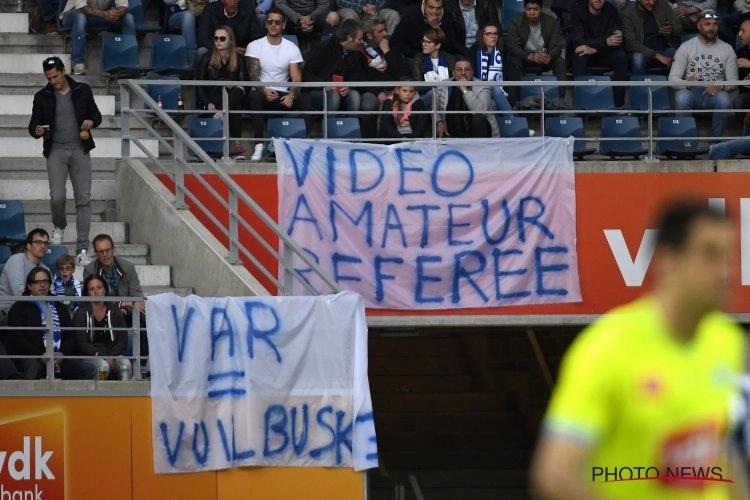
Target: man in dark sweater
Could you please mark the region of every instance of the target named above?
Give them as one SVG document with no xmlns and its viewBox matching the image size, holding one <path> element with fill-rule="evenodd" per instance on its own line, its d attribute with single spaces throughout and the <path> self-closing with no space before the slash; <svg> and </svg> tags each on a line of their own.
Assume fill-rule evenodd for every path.
<svg viewBox="0 0 750 500">
<path fill-rule="evenodd" d="M 319 34 L 324 30 L 326 18 L 331 8 L 331 0 L 276 0 L 275 5 L 285 14 L 287 21 L 287 30 L 298 35 L 303 35 L 315 33 Z"/>
<path fill-rule="evenodd" d="M 439 28 L 445 33 L 445 41 L 442 47 L 449 53 L 455 55 L 468 55 L 464 40 L 461 35 L 459 26 L 463 25 L 461 14 L 449 8 L 444 10 L 443 0 L 423 0 L 421 4 L 410 6 L 402 15 L 400 22 L 391 38 L 391 45 L 399 50 L 406 58 L 413 59 L 417 54 L 421 55 L 422 51 L 421 41 L 424 33 L 428 28 Z"/>
<path fill-rule="evenodd" d="M 196 62 L 200 61 L 203 55 L 209 52 L 214 46 L 213 36 L 216 28 L 223 25 L 231 28 L 235 36 L 237 51 L 240 56 L 244 56 L 247 45 L 252 41 L 265 35 L 258 24 L 251 0 L 223 0 L 209 3 L 200 19 L 198 28 Z"/>
<path fill-rule="evenodd" d="M 571 16 L 572 32 L 571 36 L 573 51 L 571 55 L 573 72 L 574 76 L 584 76 L 588 74 L 588 68 L 592 66 L 599 66 L 613 69 L 613 81 L 625 81 L 628 71 L 628 65 L 627 56 L 623 48 L 622 24 L 616 8 L 606 0 L 580 0 L 572 11 Z M 620 86 L 613 89 L 615 106 L 620 107 L 624 105 L 625 86 Z"/>
</svg>

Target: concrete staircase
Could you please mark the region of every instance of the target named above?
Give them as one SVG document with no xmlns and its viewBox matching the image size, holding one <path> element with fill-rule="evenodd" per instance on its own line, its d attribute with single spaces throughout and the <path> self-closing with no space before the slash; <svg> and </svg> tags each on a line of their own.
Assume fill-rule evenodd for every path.
<svg viewBox="0 0 750 500">
<path fill-rule="evenodd" d="M 70 55 L 65 53 L 63 35 L 27 34 L 33 4 L 25 3 L 25 13 L 11 13 L 15 8 L 15 3 L 4 0 L 0 2 L 0 150 L 3 154 L 0 158 L 0 199 L 17 199 L 22 201 L 25 210 L 27 230 L 38 226 L 52 232 L 49 208 L 49 192 L 45 161 L 41 154 L 42 142 L 31 137 L 27 131 L 34 93 L 45 85 L 41 62 L 49 55 L 59 55 L 70 71 Z M 171 270 L 168 263 L 156 264 L 151 262 L 149 245 L 129 242 L 127 223 L 116 220 L 116 168 L 127 168 L 120 159 L 120 118 L 117 114 L 119 97 L 115 95 L 105 95 L 105 78 L 95 70 L 99 65 L 96 47 L 89 55 L 91 74 L 74 78 L 90 84 L 103 117 L 102 125 L 93 132 L 97 147 L 92 151 L 93 176 L 92 191 L 92 217 L 91 238 L 100 233 L 110 234 L 115 242 L 117 254 L 133 262 L 146 295 L 171 291 L 183 295 L 191 294 L 193 289 L 185 287 L 177 288 L 172 286 Z M 71 254 L 75 249 L 76 227 L 72 188 L 68 182 L 68 226 L 65 233 L 65 243 Z M 158 151 L 156 140 L 146 140 L 147 146 L 154 154 Z M 131 150 L 133 157 L 146 157 L 136 146 Z M 94 48 L 98 43 L 97 36 L 91 36 L 89 42 Z M 83 270 L 77 269 L 79 277 Z"/>
</svg>

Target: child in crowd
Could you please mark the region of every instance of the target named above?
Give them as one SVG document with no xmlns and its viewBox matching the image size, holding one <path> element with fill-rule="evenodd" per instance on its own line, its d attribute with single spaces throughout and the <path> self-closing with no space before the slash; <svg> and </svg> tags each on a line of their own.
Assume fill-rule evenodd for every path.
<svg viewBox="0 0 750 500">
<path fill-rule="evenodd" d="M 58 257 L 55 263 L 57 272 L 53 281 L 52 290 L 56 296 L 67 296 L 76 297 L 82 295 L 82 285 L 80 281 L 73 276 L 75 269 L 75 260 L 74 256 L 67 254 L 63 254 Z M 76 308 L 81 304 L 77 301 L 64 301 L 61 303 L 69 309 L 71 316 Z"/>
<path fill-rule="evenodd" d="M 426 110 L 423 100 L 419 99 L 415 86 L 404 83 L 395 87 L 391 97 L 384 101 L 381 109 L 379 135 L 380 138 L 420 138 L 427 137 L 428 127 L 428 115 L 420 113 Z M 403 82 L 409 81 L 408 76 Z"/>
</svg>

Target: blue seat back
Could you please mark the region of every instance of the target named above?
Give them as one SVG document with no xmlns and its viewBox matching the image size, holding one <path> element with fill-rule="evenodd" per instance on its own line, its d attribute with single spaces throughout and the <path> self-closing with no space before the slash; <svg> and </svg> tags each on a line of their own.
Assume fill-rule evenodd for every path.
<svg viewBox="0 0 750 500">
<path fill-rule="evenodd" d="M 109 73 L 117 70 L 121 68 L 137 68 L 140 66 L 139 57 L 139 51 L 136 36 L 132 35 L 117 34 L 106 32 L 101 35 L 102 42 L 101 57 L 101 68 L 103 72 Z"/>
<path fill-rule="evenodd" d="M 0 245 L 0 274 L 1 274 L 5 264 L 10 257 L 13 253 L 10 247 L 4 245 Z"/>
<path fill-rule="evenodd" d="M 297 35 L 291 34 L 284 34 L 283 37 L 288 40 L 292 42 L 296 45 L 298 45 L 298 39 Z"/>
<path fill-rule="evenodd" d="M 648 101 L 649 87 L 641 86 L 635 86 L 630 88 L 629 96 L 629 109 L 634 110 L 648 110 Z M 667 110 L 671 109 L 668 90 L 666 86 L 651 87 L 652 104 L 653 110 Z M 632 75 L 630 81 L 665 81 L 668 79 L 663 75 Z"/>
<path fill-rule="evenodd" d="M 574 88 L 574 95 L 573 104 L 575 109 L 580 110 L 610 110 L 614 109 L 614 96 L 612 87 L 606 86 L 593 86 L 578 86 Z M 607 76 L 581 76 L 574 79 L 577 81 L 593 81 L 608 82 L 612 80 Z"/>
<path fill-rule="evenodd" d="M 516 116 L 510 116 L 508 117 L 499 117 L 497 120 L 501 137 L 528 137 L 529 135 L 528 121 L 526 117 Z"/>
<path fill-rule="evenodd" d="M 599 144 L 599 149 L 600 153 L 606 155 L 613 152 L 628 154 L 629 153 L 635 154 L 643 152 L 640 136 L 640 125 L 637 117 L 633 116 L 611 116 L 602 118 L 600 138 L 632 138 L 635 140 L 629 141 L 613 141 L 601 140 Z"/>
<path fill-rule="evenodd" d="M 327 134 L 328 138 L 341 139 L 357 139 L 361 138 L 359 119 L 354 117 L 328 117 L 326 122 L 327 126 Z"/>
<path fill-rule="evenodd" d="M 304 119 L 300 118 L 271 118 L 268 120 L 267 131 L 267 138 L 307 138 L 307 133 Z"/>
<path fill-rule="evenodd" d="M 188 57 L 188 53 L 185 38 L 181 35 L 165 34 L 167 35 L 155 35 L 151 38 L 152 44 L 150 63 L 151 68 L 155 71 L 160 71 L 172 69 L 185 70 L 189 70 Z"/>
<path fill-rule="evenodd" d="M 585 150 L 584 131 L 583 121 L 581 117 L 575 116 L 557 116 L 555 117 L 548 117 L 545 122 L 545 135 L 552 137 L 562 137 L 566 138 L 572 136 L 576 139 L 574 143 L 574 152 L 581 152 Z"/>
<path fill-rule="evenodd" d="M 4 239 L 25 241 L 27 232 L 25 226 L 25 215 L 22 203 L 17 200 L 0 200 L 0 239 Z"/>
<path fill-rule="evenodd" d="M 666 152 L 688 152 L 698 150 L 697 131 L 696 123 L 694 117 L 684 116 L 664 116 L 659 118 L 658 125 L 658 137 L 675 137 L 675 139 L 661 140 L 657 138 L 655 151 L 660 154 Z"/>
<path fill-rule="evenodd" d="M 199 146 L 207 153 L 223 153 L 223 122 L 217 119 L 201 118 L 194 118 L 189 121 L 188 132 L 191 138 L 195 139 Z"/>
<path fill-rule="evenodd" d="M 508 33 L 508 27 L 511 19 L 524 12 L 524 0 L 506 0 L 502 2 L 502 29 L 504 33 Z"/>
<path fill-rule="evenodd" d="M 532 96 L 540 95 L 543 88 L 545 99 L 550 100 L 557 99 L 560 97 L 559 88 L 557 85 L 542 85 L 538 86 L 525 86 L 521 88 L 520 98 L 523 99 Z M 557 82 L 557 78 L 555 76 L 547 75 L 523 75 L 522 81 L 555 82 Z"/>
</svg>

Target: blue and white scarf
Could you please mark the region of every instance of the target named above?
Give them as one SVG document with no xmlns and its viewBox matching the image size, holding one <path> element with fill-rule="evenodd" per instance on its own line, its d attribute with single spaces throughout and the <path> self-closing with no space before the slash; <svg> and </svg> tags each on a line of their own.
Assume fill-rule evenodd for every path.
<svg viewBox="0 0 750 500">
<path fill-rule="evenodd" d="M 59 352 L 61 347 L 61 335 L 60 322 L 57 310 L 57 308 L 51 304 L 53 328 L 53 333 L 54 351 Z M 35 303 L 40 312 L 41 318 L 41 323 L 44 330 L 43 339 L 46 344 L 47 329 L 46 316 L 47 306 L 48 302 L 39 301 Z"/>
<path fill-rule="evenodd" d="M 477 60 L 478 78 L 482 81 L 503 81 L 503 64 L 501 52 L 493 48 L 492 52 L 486 52 L 482 50 L 477 50 Z M 505 91 L 500 87 L 501 90 Z"/>
</svg>

